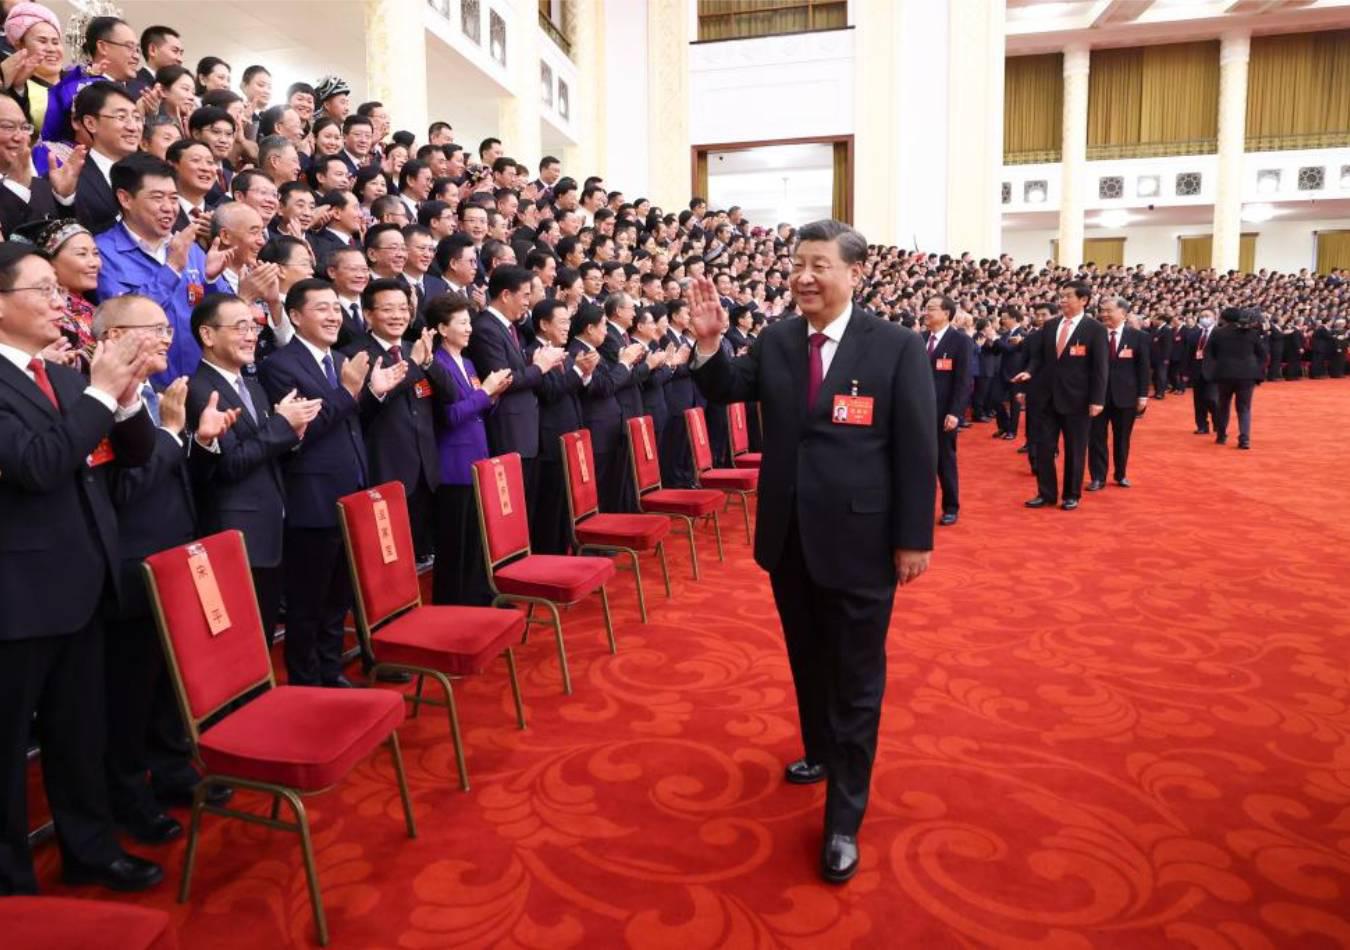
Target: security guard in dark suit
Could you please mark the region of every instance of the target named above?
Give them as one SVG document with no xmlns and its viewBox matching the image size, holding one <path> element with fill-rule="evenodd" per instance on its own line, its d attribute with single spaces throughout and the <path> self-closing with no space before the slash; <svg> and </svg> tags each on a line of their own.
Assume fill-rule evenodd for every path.
<svg viewBox="0 0 1350 950">
<path fill-rule="evenodd" d="M 1151 338 L 1146 332 L 1126 325 L 1127 305 L 1123 298 L 1109 298 L 1101 304 L 1102 319 L 1108 334 L 1108 380 L 1103 411 L 1092 420 L 1089 453 L 1090 492 L 1104 488 L 1110 458 L 1114 458 L 1114 476 L 1117 486 L 1130 488 L 1127 469 L 1132 431 L 1137 417 L 1146 411 L 1150 378 L 1150 361 Z M 1108 458 L 1107 428 L 1111 428 L 1111 452 Z"/>
<path fill-rule="evenodd" d="M 1214 385 L 1205 379 L 1202 368 L 1207 345 L 1216 320 L 1212 311 L 1204 310 L 1200 315 L 1197 328 L 1188 338 L 1185 353 L 1186 375 L 1192 388 L 1193 406 L 1196 425 L 1195 434 L 1208 434 L 1210 430 L 1210 420 L 1214 416 L 1217 397 Z"/>
<path fill-rule="evenodd" d="M 1151 330 L 1151 343 L 1150 360 L 1153 378 L 1154 399 L 1163 400 L 1168 387 L 1168 376 L 1172 349 L 1173 333 L 1166 321 L 1158 319 Z"/>
<path fill-rule="evenodd" d="M 1267 357 L 1265 336 L 1261 329 L 1259 312 L 1253 308 L 1225 308 L 1221 314 L 1223 323 L 1215 332 L 1205 355 L 1204 370 L 1206 377 L 1217 388 L 1218 402 L 1215 418 L 1217 444 L 1225 444 L 1231 403 L 1236 400 L 1239 425 L 1239 449 L 1250 449 L 1252 399 L 1255 386 L 1261 381 L 1262 369 Z"/>
<path fill-rule="evenodd" d="M 926 330 L 923 335 L 934 386 L 938 433 L 937 469 L 942 499 L 941 525 L 948 526 L 956 524 L 959 513 L 959 483 L 957 463 L 957 441 L 959 425 L 970 403 L 974 349 L 962 332 L 951 327 L 951 321 L 956 313 L 956 302 L 946 295 L 929 298 L 925 307 Z"/>
</svg>

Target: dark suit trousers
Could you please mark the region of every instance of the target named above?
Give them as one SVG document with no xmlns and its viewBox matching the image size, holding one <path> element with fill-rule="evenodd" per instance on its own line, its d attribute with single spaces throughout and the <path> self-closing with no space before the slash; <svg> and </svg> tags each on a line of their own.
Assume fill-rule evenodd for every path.
<svg viewBox="0 0 1350 950">
<path fill-rule="evenodd" d="M 287 614 L 284 652 L 289 684 L 315 686 L 331 681 L 341 674 L 345 617 L 353 602 L 341 534 L 338 528 L 310 528 L 286 527 L 284 539 L 284 586 Z"/>
<path fill-rule="evenodd" d="M 1042 414 L 1041 433 L 1042 438 L 1036 450 L 1036 470 L 1040 497 L 1052 502 L 1061 497 L 1066 500 L 1080 498 L 1086 460 L 1091 418 L 1087 412 L 1061 413 L 1052 406 L 1046 406 Z M 1055 454 L 1062 434 L 1064 446 L 1063 492 L 1058 491 Z"/>
<path fill-rule="evenodd" d="M 1194 416 L 1197 429 L 1206 431 L 1210 430 L 1210 420 L 1216 413 L 1217 392 L 1215 384 L 1197 378 L 1192 380 L 1192 389 Z"/>
<path fill-rule="evenodd" d="M 566 495 L 565 472 L 562 461 L 541 458 L 537 460 L 538 475 L 537 498 L 534 516 L 530 522 L 531 547 L 534 553 L 557 555 L 570 553 L 570 526 Z"/>
<path fill-rule="evenodd" d="M 1169 361 L 1165 361 L 1155 362 L 1152 367 L 1154 395 L 1159 396 L 1164 395 L 1167 389 Z"/>
<path fill-rule="evenodd" d="M 1117 480 L 1127 478 L 1127 465 L 1132 431 L 1138 412 L 1133 406 L 1125 408 L 1106 406 L 1098 416 L 1092 419 L 1089 452 L 1089 472 L 1092 480 L 1105 482 L 1109 467 L 1107 431 L 1109 425 L 1111 437 L 1110 457 L 1114 459 L 1114 476 Z"/>
<path fill-rule="evenodd" d="M 1009 392 L 1006 401 L 1000 401 L 994 406 L 999 434 L 1005 433 L 1015 436 L 1017 432 L 1021 415 L 1021 405 L 1017 402 L 1013 393 Z"/>
<path fill-rule="evenodd" d="M 1218 402 L 1215 414 L 1215 427 L 1217 435 L 1226 435 L 1233 403 L 1236 401 L 1240 439 L 1246 441 L 1250 439 L 1251 425 L 1251 413 L 1255 382 L 1250 380 L 1242 381 L 1222 381 L 1217 384 L 1217 392 Z"/>
<path fill-rule="evenodd" d="M 1183 372 L 1184 364 L 1182 360 L 1172 360 L 1169 365 L 1169 375 L 1172 387 L 1178 392 L 1184 392 L 1186 388 L 1186 378 Z"/>
<path fill-rule="evenodd" d="M 944 430 L 941 416 L 938 422 L 938 477 L 941 490 L 942 513 L 957 513 L 960 507 L 957 456 L 957 440 L 960 428 L 949 431 Z"/>
<path fill-rule="evenodd" d="M 631 469 L 625 447 L 621 441 L 614 446 L 612 451 L 596 454 L 596 463 L 601 511 L 608 513 L 637 513 L 636 495 Z"/>
<path fill-rule="evenodd" d="M 795 687 L 805 755 L 808 760 L 826 765 L 828 772 L 825 818 L 825 832 L 855 835 L 861 825 L 868 798 L 886 677 L 885 641 L 894 599 L 895 587 L 843 590 L 821 587 L 810 578 L 802 551 L 802 544 L 795 519 L 790 523 L 779 566 L 769 575 L 784 634 Z"/>
<path fill-rule="evenodd" d="M 33 714 L 37 712 L 37 737 L 41 746 L 44 789 L 54 819 L 62 860 L 103 865 L 121 854 L 109 813 L 104 770 L 106 737 L 102 627 L 97 617 L 81 630 L 69 635 L 0 641 L 0 748 L 4 757 L 0 774 L 3 785 L 3 828 L 0 832 L 0 895 L 37 893 L 37 884 L 27 840 L 27 751 Z"/>
<path fill-rule="evenodd" d="M 669 488 L 693 488 L 693 468 L 687 430 L 681 415 L 674 415 L 668 421 L 660 441 L 660 455 L 663 486 Z"/>
<path fill-rule="evenodd" d="M 437 557 L 433 568 L 432 589 L 432 603 L 439 605 L 488 606 L 494 598 L 486 575 L 474 489 L 469 485 L 443 484 L 436 489 L 435 506 Z"/>
<path fill-rule="evenodd" d="M 424 480 L 420 479 L 407 498 L 410 525 L 415 555 L 419 560 L 434 553 L 434 493 Z"/>
<path fill-rule="evenodd" d="M 264 633 L 269 648 L 274 644 L 282 596 L 284 577 L 283 568 L 279 565 L 274 567 L 252 567 L 251 572 Z"/>
</svg>

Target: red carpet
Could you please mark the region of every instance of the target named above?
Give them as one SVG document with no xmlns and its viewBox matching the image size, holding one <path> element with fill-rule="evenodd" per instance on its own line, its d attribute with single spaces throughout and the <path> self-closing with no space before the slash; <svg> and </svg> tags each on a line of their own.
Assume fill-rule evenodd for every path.
<svg viewBox="0 0 1350 950">
<path fill-rule="evenodd" d="M 653 624 L 640 626 L 628 577 L 613 584 L 620 654 L 608 655 L 595 607 L 565 617 L 576 696 L 562 697 L 554 649 L 542 635 L 520 651 L 530 729 L 515 731 L 503 670 L 459 687 L 473 791 L 458 792 L 445 719 L 432 709 L 401 732 L 421 835 L 405 839 L 390 762 L 382 755 L 311 807 L 334 947 L 843 947 L 1325 947 L 1350 945 L 1350 609 L 1346 596 L 1350 445 L 1341 435 L 1350 403 L 1350 381 L 1305 381 L 1260 387 L 1253 453 L 1191 435 L 1190 395 L 1153 404 L 1136 431 L 1131 489 L 1088 495 L 1078 513 L 1023 510 L 1034 488 L 1023 457 L 978 425 L 960 440 L 965 505 L 959 527 L 941 531 L 932 572 L 897 597 L 882 738 L 858 877 L 841 890 L 817 882 L 822 787 L 785 786 L 780 767 L 799 753 L 790 681 L 765 576 L 753 566 L 736 516 L 724 519 L 729 561 L 717 566 L 709 538 L 702 542 L 705 581 L 689 581 L 686 551 L 674 544 L 675 600 L 664 600 L 655 570 L 648 572 Z M 306 946 L 314 938 L 296 837 L 207 816 L 190 904 L 174 904 L 183 846 L 162 850 L 171 880 L 139 901 L 171 910 L 186 948 Z M 54 847 L 39 856 L 48 893 L 77 893 L 57 885 Z"/>
</svg>

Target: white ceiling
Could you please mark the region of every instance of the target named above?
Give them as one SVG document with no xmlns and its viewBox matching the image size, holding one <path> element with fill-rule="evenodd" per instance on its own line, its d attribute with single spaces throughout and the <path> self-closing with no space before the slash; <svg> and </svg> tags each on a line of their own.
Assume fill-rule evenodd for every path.
<svg viewBox="0 0 1350 950">
<path fill-rule="evenodd" d="M 1151 210 L 1146 207 L 1121 209 L 1128 212 L 1133 219 L 1123 229 L 1139 226 L 1192 226 L 1212 223 L 1214 209 L 1210 204 L 1184 206 L 1160 207 Z M 1272 202 L 1271 206 L 1276 213 L 1272 220 L 1287 221 L 1350 218 L 1350 199 L 1333 199 L 1317 201 Z M 1054 229 L 1058 227 L 1058 213 L 1053 211 L 1006 213 L 1001 217 L 1003 230 L 1018 231 Z M 1088 228 L 1100 227 L 1097 222 L 1098 211 L 1089 211 L 1085 218 Z"/>
<path fill-rule="evenodd" d="M 741 206 L 747 218 L 754 224 L 771 226 L 783 220 L 796 225 L 830 215 L 833 183 L 833 151 L 828 143 L 763 147 L 729 152 L 714 152 L 709 154 L 709 202 L 712 207 L 727 208 L 733 204 Z"/>
</svg>

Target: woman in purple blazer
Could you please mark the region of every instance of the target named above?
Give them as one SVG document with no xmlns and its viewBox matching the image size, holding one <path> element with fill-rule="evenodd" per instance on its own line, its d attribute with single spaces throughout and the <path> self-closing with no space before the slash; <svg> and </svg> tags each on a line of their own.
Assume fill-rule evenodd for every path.
<svg viewBox="0 0 1350 950">
<path fill-rule="evenodd" d="M 511 372 L 503 368 L 480 382 L 473 364 L 462 354 L 472 334 L 469 300 L 453 292 L 431 300 L 425 314 L 428 327 L 437 335 L 439 344 L 434 357 L 448 372 L 458 388 L 459 398 L 452 403 L 438 399 L 435 416 L 441 482 L 436 492 L 436 559 L 433 572 L 433 604 L 489 605 L 492 597 L 484 566 L 476 507 L 472 487 L 471 464 L 488 456 L 484 416 L 494 408 L 496 394 L 510 383 Z"/>
</svg>

